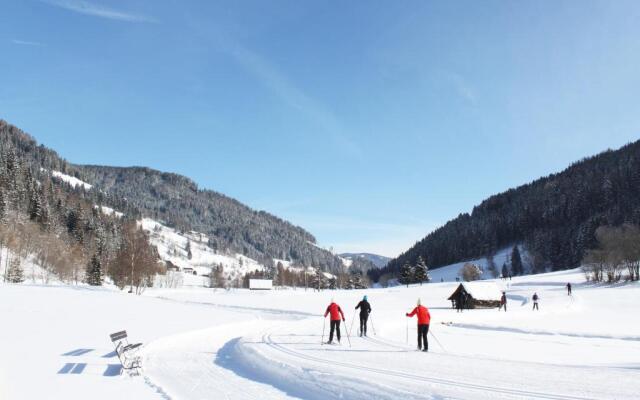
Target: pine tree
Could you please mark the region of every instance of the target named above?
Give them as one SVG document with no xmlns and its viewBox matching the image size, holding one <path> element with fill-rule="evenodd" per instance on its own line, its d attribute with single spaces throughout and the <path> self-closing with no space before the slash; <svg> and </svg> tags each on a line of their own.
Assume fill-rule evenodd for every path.
<svg viewBox="0 0 640 400">
<path fill-rule="evenodd" d="M 101 262 L 98 256 L 95 253 L 91 258 L 87 266 L 86 271 L 86 280 L 89 285 L 96 286 L 102 286 L 102 273 Z"/>
<path fill-rule="evenodd" d="M 193 257 L 191 247 L 191 242 L 192 241 L 188 240 L 186 245 L 185 250 L 187 253 L 187 257 L 190 261 Z"/>
<path fill-rule="evenodd" d="M 0 222 L 4 221 L 5 218 L 7 213 L 7 200 L 4 191 L 0 191 Z"/>
<path fill-rule="evenodd" d="M 363 289 L 367 287 L 364 281 L 363 276 L 361 271 L 355 271 L 351 273 L 352 288 L 357 289 Z"/>
<path fill-rule="evenodd" d="M 519 250 L 517 245 L 516 244 L 513 248 L 511 256 L 511 269 L 514 275 L 522 275 L 524 271 L 523 268 L 522 262 Z"/>
<path fill-rule="evenodd" d="M 429 280 L 428 272 L 428 268 L 422 256 L 419 256 L 415 267 L 413 273 L 414 273 L 413 280 L 415 282 L 419 282 L 421 286 L 423 282 Z"/>
<path fill-rule="evenodd" d="M 13 283 L 20 283 L 24 281 L 23 271 L 20 260 L 18 257 L 12 259 L 9 268 L 7 272 L 7 281 Z"/>
<path fill-rule="evenodd" d="M 503 278 L 507 278 L 509 274 L 509 272 L 506 263 L 503 263 L 502 268 L 502 276 Z"/>
<path fill-rule="evenodd" d="M 33 190 L 31 196 L 29 207 L 29 217 L 31 220 L 38 221 L 42 218 L 42 202 L 40 194 L 37 190 Z"/>
<path fill-rule="evenodd" d="M 224 268 L 221 262 L 220 265 L 214 270 L 216 271 L 212 273 L 214 274 L 215 287 L 222 288 L 226 287 L 226 281 L 224 275 Z"/>
<path fill-rule="evenodd" d="M 410 282 L 411 284 L 414 276 L 413 270 L 413 267 L 407 262 L 408 263 L 405 263 L 401 269 L 400 274 L 399 282 L 402 284 L 406 284 L 408 288 Z"/>
</svg>

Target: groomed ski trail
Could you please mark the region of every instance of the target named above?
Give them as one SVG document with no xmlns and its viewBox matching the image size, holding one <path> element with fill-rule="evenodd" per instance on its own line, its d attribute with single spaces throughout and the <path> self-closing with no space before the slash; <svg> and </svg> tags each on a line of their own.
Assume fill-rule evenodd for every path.
<svg viewBox="0 0 640 400">
<path fill-rule="evenodd" d="M 263 381 L 272 382 L 276 387 L 296 393 L 307 393 L 306 399 L 327 398 L 327 392 L 318 398 L 311 394 L 319 391 L 322 387 L 320 376 L 331 376 L 325 385 L 342 386 L 342 390 L 335 389 L 333 398 L 384 398 L 388 395 L 409 398 L 430 399 L 435 398 L 478 399 L 486 398 L 564 400 L 593 400 L 609 396 L 619 399 L 632 399 L 636 397 L 636 392 L 611 387 L 612 374 L 617 375 L 614 379 L 631 379 L 638 376 L 632 371 L 601 368 L 607 377 L 598 377 L 597 367 L 573 367 L 565 365 L 547 365 L 538 363 L 444 354 L 432 343 L 436 350 L 426 354 L 419 353 L 408 346 L 377 338 L 354 338 L 354 348 L 343 343 L 339 348 L 322 346 L 314 340 L 296 343 L 278 340 L 283 327 L 279 326 L 266 331 L 261 337 L 237 339 L 225 346 L 228 353 L 251 364 L 250 370 Z M 364 381 L 377 390 L 372 394 L 367 390 L 360 389 L 349 396 L 341 397 L 352 390 L 346 385 L 361 386 L 357 381 Z M 383 362 L 373 360 L 376 354 L 389 361 L 395 355 L 401 357 L 400 363 L 392 368 L 385 367 Z M 463 369 L 463 374 L 458 379 L 455 372 Z M 357 357 L 366 353 L 373 357 Z M 483 372 L 479 374 L 468 373 L 475 370 Z M 324 356 L 324 354 L 339 355 L 336 357 Z M 277 371 L 273 371 L 273 365 L 278 365 Z M 362 349 L 361 343 L 370 344 Z M 552 386 L 556 390 L 544 390 Z"/>
</svg>

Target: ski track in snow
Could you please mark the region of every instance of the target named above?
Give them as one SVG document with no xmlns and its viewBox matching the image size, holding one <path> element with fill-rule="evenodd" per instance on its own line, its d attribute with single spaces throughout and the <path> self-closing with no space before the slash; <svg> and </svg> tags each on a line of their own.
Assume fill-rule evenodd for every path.
<svg viewBox="0 0 640 400">
<path fill-rule="evenodd" d="M 640 341 L 640 336 L 603 335 L 580 333 L 576 333 L 556 331 L 547 331 L 531 329 L 522 329 L 516 328 L 474 324 L 457 323 L 448 325 L 455 328 L 481 330 L 503 332 L 508 332 L 529 335 L 560 336 L 591 339 L 607 339 L 627 341 Z"/>
<path fill-rule="evenodd" d="M 339 366 L 351 369 L 357 371 L 371 372 L 385 376 L 391 376 L 421 382 L 433 383 L 460 388 L 476 390 L 486 393 L 506 394 L 531 398 L 557 400 L 587 400 L 587 397 L 583 397 L 543 393 L 491 386 L 465 383 L 453 380 L 424 376 L 388 369 L 378 368 L 346 362 L 338 362 L 334 360 L 310 356 L 298 351 L 291 350 L 273 341 L 271 334 L 266 334 L 263 339 L 270 347 L 288 355 L 322 364 L 329 366 Z M 364 398 L 369 398 L 374 394 L 368 394 Z M 397 398 L 396 395 L 391 398 Z"/>
</svg>

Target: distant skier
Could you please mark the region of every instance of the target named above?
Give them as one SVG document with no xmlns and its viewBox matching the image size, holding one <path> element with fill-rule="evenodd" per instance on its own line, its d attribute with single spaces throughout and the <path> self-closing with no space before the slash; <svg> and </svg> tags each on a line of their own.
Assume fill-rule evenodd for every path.
<svg viewBox="0 0 640 400">
<path fill-rule="evenodd" d="M 539 296 L 534 291 L 534 294 L 532 298 L 533 302 L 533 309 L 531 310 L 539 310 L 538 299 L 539 301 Z"/>
<path fill-rule="evenodd" d="M 327 308 L 324 317 L 330 314 L 330 334 L 328 344 L 332 344 L 334 333 L 335 330 L 338 342 L 340 342 L 341 337 L 340 330 L 340 320 L 345 321 L 345 318 L 340 306 L 335 303 L 333 299 L 332 299 L 330 304 Z"/>
<path fill-rule="evenodd" d="M 501 310 L 503 306 L 504 308 L 505 313 L 507 310 L 507 301 L 506 292 L 503 291 L 501 296 L 499 310 Z"/>
<path fill-rule="evenodd" d="M 567 282 L 566 289 L 567 287 L 568 296 L 571 296 L 572 294 L 572 286 L 570 282 L 568 284 Z"/>
<path fill-rule="evenodd" d="M 412 317 L 417 314 L 418 320 L 418 349 L 427 352 L 428 350 L 428 343 L 427 336 L 429 328 L 430 320 L 430 315 L 429 310 L 425 307 L 421 305 L 421 301 L 419 298 L 417 301 L 417 305 L 411 313 L 406 313 L 406 317 Z"/>
<path fill-rule="evenodd" d="M 360 309 L 360 336 L 367 336 L 367 321 L 370 314 L 372 310 L 370 304 L 367 299 L 366 294 L 354 309 Z"/>
</svg>

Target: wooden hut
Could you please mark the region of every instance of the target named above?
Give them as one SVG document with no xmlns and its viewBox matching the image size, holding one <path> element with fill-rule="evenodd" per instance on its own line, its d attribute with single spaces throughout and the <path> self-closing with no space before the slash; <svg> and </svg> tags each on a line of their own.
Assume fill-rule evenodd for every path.
<svg viewBox="0 0 640 400">
<path fill-rule="evenodd" d="M 464 308 L 491 308 L 500 306 L 500 300 L 502 293 L 502 289 L 494 282 L 479 282 L 466 282 L 460 283 L 448 299 L 455 306 L 457 302 L 464 298 Z"/>
</svg>

